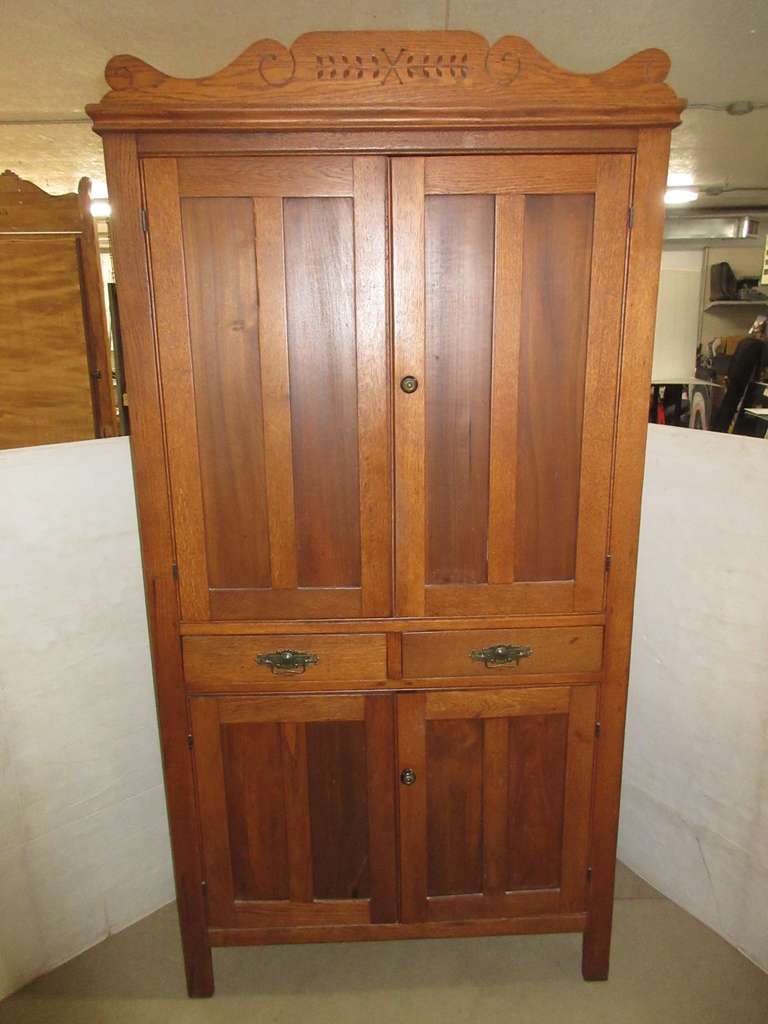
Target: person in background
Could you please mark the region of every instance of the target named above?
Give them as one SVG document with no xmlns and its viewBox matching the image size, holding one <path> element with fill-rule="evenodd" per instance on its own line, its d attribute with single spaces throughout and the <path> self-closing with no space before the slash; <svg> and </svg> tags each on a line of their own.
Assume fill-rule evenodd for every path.
<svg viewBox="0 0 768 1024">
<path fill-rule="evenodd" d="M 711 429 L 720 432 L 738 432 L 737 427 L 741 410 L 750 385 L 753 381 L 760 380 L 768 364 L 768 315 L 760 314 L 755 320 L 746 337 L 739 342 L 729 365 L 726 391 L 722 401 L 713 418 Z"/>
</svg>

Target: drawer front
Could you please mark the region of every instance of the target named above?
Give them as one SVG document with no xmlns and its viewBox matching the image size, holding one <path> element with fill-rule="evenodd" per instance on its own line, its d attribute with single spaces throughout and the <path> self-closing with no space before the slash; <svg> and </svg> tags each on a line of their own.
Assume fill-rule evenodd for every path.
<svg viewBox="0 0 768 1024">
<path fill-rule="evenodd" d="M 199 636 L 185 637 L 183 643 L 184 668 L 187 688 L 195 692 L 230 692 L 244 690 L 307 690 L 333 688 L 333 684 L 345 683 L 347 688 L 368 688 L 385 684 L 386 676 L 386 642 L 384 634 L 320 635 L 281 634 L 277 635 L 211 637 Z M 307 664 L 303 670 L 275 670 L 268 664 L 259 664 L 258 657 L 286 650 L 312 656 L 318 660 Z"/>
<path fill-rule="evenodd" d="M 600 625 L 574 627 L 560 627 L 407 633 L 403 637 L 403 674 L 405 678 L 464 677 L 482 677 L 489 680 L 526 675 L 598 672 L 602 663 L 603 629 Z M 531 654 L 515 663 L 487 666 L 484 661 L 472 659 L 472 652 L 489 649 L 499 645 L 514 645 L 531 649 Z"/>
</svg>

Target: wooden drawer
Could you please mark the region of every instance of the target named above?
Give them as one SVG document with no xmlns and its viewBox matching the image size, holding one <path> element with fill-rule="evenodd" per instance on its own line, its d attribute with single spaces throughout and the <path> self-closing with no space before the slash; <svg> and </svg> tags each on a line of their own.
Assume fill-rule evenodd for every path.
<svg viewBox="0 0 768 1024">
<path fill-rule="evenodd" d="M 574 627 L 559 627 L 406 633 L 403 637 L 403 674 L 404 678 L 455 677 L 482 677 L 489 680 L 519 675 L 560 674 L 595 672 L 601 668 L 602 660 L 603 630 L 602 626 L 578 626 Z M 498 644 L 509 644 L 530 647 L 533 653 L 516 664 L 490 667 L 469 657 L 472 651 L 491 647 Z"/>
<path fill-rule="evenodd" d="M 248 690 L 298 690 L 333 689 L 339 683 L 344 683 L 346 688 L 370 688 L 386 684 L 386 642 L 384 634 L 364 634 L 344 635 L 324 634 L 305 635 L 272 634 L 255 636 L 185 636 L 183 643 L 184 672 L 188 689 L 197 692 L 228 692 Z M 267 665 L 257 664 L 257 656 L 286 649 L 315 654 L 318 658 L 317 663 L 307 666 L 304 672 L 275 672 Z"/>
</svg>

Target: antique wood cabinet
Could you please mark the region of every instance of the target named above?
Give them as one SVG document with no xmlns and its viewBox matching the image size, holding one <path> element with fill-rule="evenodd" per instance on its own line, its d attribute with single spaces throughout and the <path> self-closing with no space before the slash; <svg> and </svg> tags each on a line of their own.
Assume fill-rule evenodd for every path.
<svg viewBox="0 0 768 1024">
<path fill-rule="evenodd" d="M 90 179 L 82 178 L 77 192 L 53 196 L 8 169 L 0 175 L 0 450 L 113 436 L 119 433 L 112 377 L 109 335 L 100 262 L 98 233 L 91 211 Z"/>
<path fill-rule="evenodd" d="M 170 78 L 131 57 L 113 58 L 106 73 L 112 91 L 89 111 L 105 143 L 132 421 L 137 490 L 182 934 L 190 994 L 212 993 L 211 947 L 218 945 L 562 931 L 584 932 L 583 976 L 607 976 L 622 746 L 649 373 L 669 137 L 683 106 L 664 81 L 668 58 L 651 49 L 604 73 L 584 76 L 557 69 L 521 38 L 505 37 L 492 46 L 471 32 L 310 33 L 288 50 L 270 40 L 255 44 L 225 70 L 195 82 Z"/>
</svg>

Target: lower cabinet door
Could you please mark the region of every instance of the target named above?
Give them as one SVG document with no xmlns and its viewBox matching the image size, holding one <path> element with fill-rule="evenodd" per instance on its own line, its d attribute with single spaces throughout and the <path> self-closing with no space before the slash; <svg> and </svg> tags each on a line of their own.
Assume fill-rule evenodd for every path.
<svg viewBox="0 0 768 1024">
<path fill-rule="evenodd" d="M 407 922 L 463 920 L 581 911 L 585 905 L 596 700 L 596 687 L 584 686 L 406 693 L 397 698 L 401 899 L 401 919 Z"/>
<path fill-rule="evenodd" d="M 207 884 L 209 924 L 219 927 L 272 927 L 390 922 L 397 919 L 393 697 L 387 695 L 287 696 L 197 697 L 190 699 L 196 774 Z"/>
</svg>

